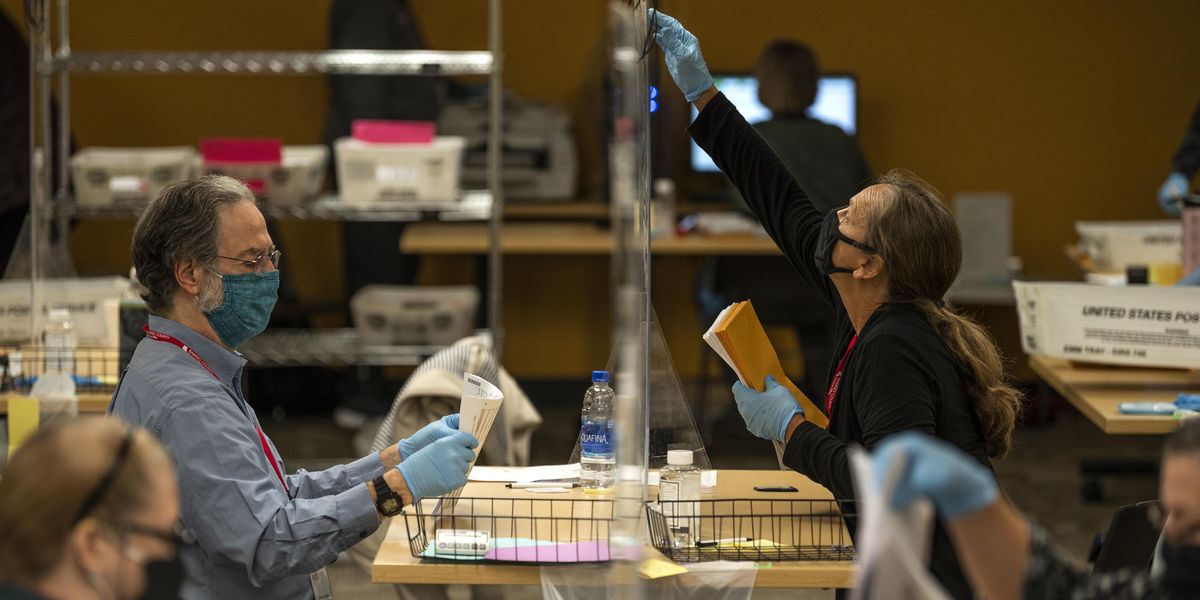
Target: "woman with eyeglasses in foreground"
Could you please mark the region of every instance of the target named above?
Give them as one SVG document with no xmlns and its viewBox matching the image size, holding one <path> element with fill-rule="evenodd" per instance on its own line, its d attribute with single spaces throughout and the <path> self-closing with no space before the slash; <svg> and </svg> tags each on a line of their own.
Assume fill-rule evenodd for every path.
<svg viewBox="0 0 1200 600">
<path fill-rule="evenodd" d="M 183 574 L 176 548 L 182 541 L 175 531 L 181 510 L 173 466 L 159 442 L 148 433 L 106 416 L 60 420 L 37 431 L 12 455 L 0 481 L 0 599 L 27 600 L 131 600 L 141 598 L 177 598 Z"/>
</svg>

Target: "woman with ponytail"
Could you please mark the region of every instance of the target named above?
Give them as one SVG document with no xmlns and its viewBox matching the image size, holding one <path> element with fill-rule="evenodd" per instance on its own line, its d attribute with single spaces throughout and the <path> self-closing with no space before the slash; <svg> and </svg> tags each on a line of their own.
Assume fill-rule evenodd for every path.
<svg viewBox="0 0 1200 600">
<path fill-rule="evenodd" d="M 952 215 L 934 188 L 908 172 L 893 171 L 848 200 L 847 207 L 821 214 L 771 149 L 714 85 L 700 52 L 698 40 L 673 18 L 655 12 L 656 36 L 671 76 L 699 113 L 688 132 L 730 179 L 813 294 L 829 303 L 835 314 L 836 341 L 826 394 L 814 401 L 829 417 L 828 431 L 810 423 L 788 390 L 768 378 L 762 393 L 736 383 L 733 393 L 748 429 L 757 436 L 785 443 L 783 463 L 830 489 L 836 498 L 854 498 L 847 450 L 853 443 L 870 449 L 886 437 L 902 431 L 921 431 L 955 445 L 985 467 L 1008 452 L 1019 406 L 1018 393 L 1005 382 L 1002 359 L 987 332 L 946 305 L 943 299 L 961 267 L 962 242 Z M 930 569 L 955 598 L 973 597 L 944 529 L 935 529 Z"/>
</svg>

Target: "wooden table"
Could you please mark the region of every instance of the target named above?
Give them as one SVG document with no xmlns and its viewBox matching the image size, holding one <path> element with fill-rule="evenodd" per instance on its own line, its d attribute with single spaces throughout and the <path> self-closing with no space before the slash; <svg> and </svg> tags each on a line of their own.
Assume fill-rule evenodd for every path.
<svg viewBox="0 0 1200 600">
<path fill-rule="evenodd" d="M 569 222 L 540 222 L 536 223 L 504 223 L 501 239 L 501 249 L 504 254 L 517 255 L 607 255 L 613 253 L 614 243 L 612 231 L 589 223 Z M 413 254 L 485 254 L 488 249 L 488 225 L 479 223 L 427 223 L 412 223 L 405 230 L 400 242 L 402 252 Z M 652 242 L 652 251 L 657 255 L 776 255 L 781 253 L 770 238 L 748 234 L 736 235 L 694 235 L 663 237 Z"/>
<path fill-rule="evenodd" d="M 112 398 L 112 394 L 80 394 L 78 397 L 78 410 L 79 414 L 101 414 L 105 413 Z M 0 415 L 7 414 L 9 394 L 0 395 Z"/>
<path fill-rule="evenodd" d="M 1078 365 L 1065 360 L 1034 355 L 1029 358 L 1029 367 L 1106 434 L 1167 434 L 1178 428 L 1178 420 L 1172 417 L 1125 415 L 1118 412 L 1118 404 L 1122 402 L 1150 401 L 1155 402 L 1174 402 L 1180 392 L 1200 392 L 1200 372 L 1176 369 L 1139 368 L 1104 365 Z"/>
<path fill-rule="evenodd" d="M 411 554 L 404 517 L 397 517 L 388 524 L 389 529 L 372 566 L 372 580 L 377 583 L 422 584 L 521 585 L 541 586 L 541 565 L 477 564 L 414 558 Z M 832 499 L 829 492 L 802 475 L 789 471 L 719 471 L 715 493 L 704 495 L 703 499 L 749 498 L 763 500 Z M 850 561 L 805 561 L 760 564 L 756 576 L 755 587 L 812 588 L 848 588 L 854 583 L 854 564 Z M 587 499 L 596 497 L 577 489 L 565 494 L 539 494 L 505 488 L 503 484 L 472 482 L 464 490 L 463 497 L 485 498 L 489 497 L 530 499 Z M 755 485 L 791 485 L 799 489 L 799 493 L 763 493 L 752 490 Z M 647 547 L 647 557 L 662 557 L 653 548 Z M 651 488 L 649 495 L 655 497 L 658 489 Z"/>
</svg>

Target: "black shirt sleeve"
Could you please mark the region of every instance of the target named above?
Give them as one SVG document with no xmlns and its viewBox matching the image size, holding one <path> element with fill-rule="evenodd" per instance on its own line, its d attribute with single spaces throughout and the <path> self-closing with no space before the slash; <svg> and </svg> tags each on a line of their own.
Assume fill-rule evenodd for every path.
<svg viewBox="0 0 1200 600">
<path fill-rule="evenodd" d="M 841 409 L 854 411 L 855 420 L 862 425 L 861 443 L 868 451 L 889 435 L 902 431 L 913 430 L 935 435 L 937 398 L 940 393 L 936 376 L 921 359 L 922 352 L 911 339 L 898 333 L 888 333 L 873 338 L 870 342 L 854 349 L 843 376 L 843 386 L 854 385 L 853 403 L 846 403 Z M 828 488 L 838 499 L 850 499 L 855 497 L 846 444 L 828 431 L 806 422 L 795 430 L 785 449 L 784 464 Z M 844 386 L 839 402 L 848 391 Z M 839 411 L 839 405 L 834 403 L 834 412 Z"/>
<path fill-rule="evenodd" d="M 842 306 L 830 279 L 816 268 L 813 257 L 823 215 L 816 210 L 809 198 L 771 148 L 745 120 L 723 94 L 718 93 L 706 106 L 689 128 L 689 133 L 700 147 L 704 149 L 733 184 L 769 234 L 803 279 L 818 295 L 838 311 Z"/>
<path fill-rule="evenodd" d="M 1174 171 L 1182 173 L 1190 179 L 1200 170 L 1200 104 L 1198 104 L 1186 133 L 1172 161 L 1172 166 Z"/>
</svg>

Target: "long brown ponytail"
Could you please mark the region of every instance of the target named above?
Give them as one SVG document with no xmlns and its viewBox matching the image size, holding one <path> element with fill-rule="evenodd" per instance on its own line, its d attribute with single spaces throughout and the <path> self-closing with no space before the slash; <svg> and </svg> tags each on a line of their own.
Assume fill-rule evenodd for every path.
<svg viewBox="0 0 1200 600">
<path fill-rule="evenodd" d="M 956 222 L 935 188 L 909 172 L 892 170 L 877 181 L 891 190 L 872 205 L 865 242 L 877 249 L 885 264 L 889 301 L 910 303 L 919 308 L 957 358 L 977 414 L 989 458 L 1001 458 L 1009 452 L 1020 405 L 1020 393 L 1007 382 L 1002 358 L 994 341 L 983 327 L 945 305 L 942 299 L 957 276 L 962 260 L 962 243 Z"/>
</svg>

